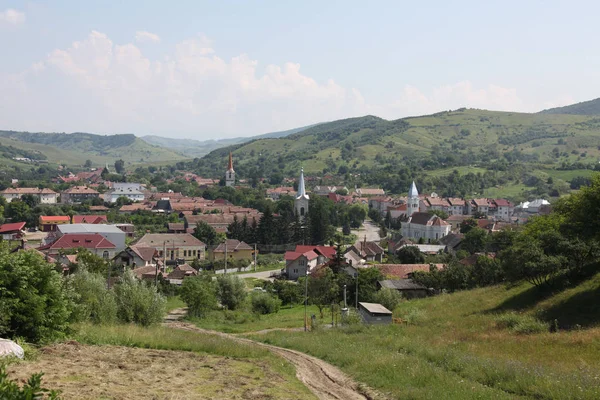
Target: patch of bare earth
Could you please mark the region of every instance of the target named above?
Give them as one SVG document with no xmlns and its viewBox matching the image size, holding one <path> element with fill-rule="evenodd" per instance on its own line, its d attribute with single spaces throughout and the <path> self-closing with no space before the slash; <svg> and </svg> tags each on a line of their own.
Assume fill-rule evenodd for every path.
<svg viewBox="0 0 600 400">
<path fill-rule="evenodd" d="M 143 349 L 115 346 L 96 346 L 82 345 L 76 342 L 70 342 L 42 348 L 37 360 L 12 364 L 8 370 L 10 378 L 16 378 L 23 382 L 33 373 L 44 371 L 43 386 L 62 391 L 61 397 L 65 399 L 267 399 L 297 399 L 306 398 L 306 394 L 294 392 L 283 377 L 270 370 L 268 363 L 258 360 L 243 360 L 206 355 L 189 352 Z"/>
</svg>

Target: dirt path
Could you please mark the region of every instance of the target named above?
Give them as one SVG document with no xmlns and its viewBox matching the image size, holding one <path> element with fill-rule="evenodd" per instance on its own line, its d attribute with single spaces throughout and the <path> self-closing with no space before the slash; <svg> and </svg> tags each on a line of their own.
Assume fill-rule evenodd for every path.
<svg viewBox="0 0 600 400">
<path fill-rule="evenodd" d="M 221 336 L 242 343 L 250 343 L 264 347 L 292 363 L 296 368 L 296 376 L 320 399 L 352 400 L 379 399 L 384 397 L 366 386 L 357 384 L 337 368 L 319 359 L 297 351 L 279 347 L 216 331 L 206 330 L 180 320 L 185 314 L 185 309 L 178 309 L 170 312 L 165 321 L 166 325 L 174 328 Z"/>
</svg>

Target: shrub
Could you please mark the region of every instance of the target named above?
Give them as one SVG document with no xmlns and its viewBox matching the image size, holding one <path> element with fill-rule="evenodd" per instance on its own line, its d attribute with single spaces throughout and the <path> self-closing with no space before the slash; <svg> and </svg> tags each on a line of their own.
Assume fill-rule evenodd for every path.
<svg viewBox="0 0 600 400">
<path fill-rule="evenodd" d="M 18 383 L 8 378 L 4 365 L 0 364 L 0 395 L 2 400 L 14 400 L 43 399 L 59 399 L 57 391 L 47 389 L 41 387 L 42 373 L 33 374 L 22 387 L 19 387 Z"/>
<path fill-rule="evenodd" d="M 22 337 L 29 342 L 39 342 L 48 341 L 64 335 L 68 327 L 68 321 L 71 311 L 72 303 L 62 283 L 62 277 L 54 270 L 54 266 L 46 262 L 41 255 L 31 251 L 26 251 L 15 253 L 9 253 L 7 245 L 0 245 L 0 337 Z"/>
<path fill-rule="evenodd" d="M 217 307 L 216 287 L 210 276 L 205 274 L 194 277 L 189 277 L 183 280 L 180 293 L 181 299 L 185 302 L 188 307 L 188 313 L 190 316 L 201 317 L 205 317 L 209 311 Z"/>
<path fill-rule="evenodd" d="M 109 324 L 115 322 L 117 318 L 117 305 L 114 292 L 106 288 L 106 279 L 100 275 L 83 270 L 70 276 L 68 281 L 73 292 L 76 305 L 73 308 L 73 313 L 70 320 L 77 322 L 84 321 L 89 321 L 96 324 Z"/>
<path fill-rule="evenodd" d="M 242 304 L 246 298 L 247 294 L 245 283 L 241 278 L 233 275 L 219 275 L 217 278 L 217 297 L 222 306 L 233 311 Z"/>
<path fill-rule="evenodd" d="M 251 299 L 252 308 L 253 312 L 260 314 L 269 314 L 276 313 L 279 311 L 282 301 L 278 298 L 271 295 L 267 293 L 261 292 L 256 292 L 252 294 Z"/>
<path fill-rule="evenodd" d="M 425 319 L 425 313 L 423 310 L 416 308 L 411 308 L 403 317 L 404 321 L 405 319 L 408 324 L 417 324 L 421 322 Z"/>
<path fill-rule="evenodd" d="M 383 288 L 377 292 L 374 297 L 375 302 L 381 304 L 389 310 L 393 311 L 396 307 L 402 300 L 402 296 L 397 290 L 388 288 Z"/>
<path fill-rule="evenodd" d="M 116 285 L 114 289 L 117 303 L 117 314 L 119 319 L 123 322 L 129 323 L 133 322 L 144 326 L 148 326 L 161 321 L 165 313 L 166 299 L 158 293 L 156 288 L 136 279 L 129 270 L 124 275 L 120 283 Z"/>
<path fill-rule="evenodd" d="M 549 325 L 529 315 L 517 314 L 519 313 L 511 312 L 500 315 L 496 320 L 497 327 L 504 329 L 509 329 L 518 334 L 530 334 L 546 332 L 549 330 Z"/>
</svg>

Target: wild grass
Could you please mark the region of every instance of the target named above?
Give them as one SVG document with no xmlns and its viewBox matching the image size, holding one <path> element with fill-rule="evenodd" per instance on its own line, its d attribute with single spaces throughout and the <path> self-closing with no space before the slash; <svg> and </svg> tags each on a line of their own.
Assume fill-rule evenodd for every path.
<svg viewBox="0 0 600 400">
<path fill-rule="evenodd" d="M 179 298 L 179 296 L 172 296 L 167 298 L 166 309 L 167 313 L 175 309 L 186 307 L 186 305 L 184 301 Z"/>
</svg>

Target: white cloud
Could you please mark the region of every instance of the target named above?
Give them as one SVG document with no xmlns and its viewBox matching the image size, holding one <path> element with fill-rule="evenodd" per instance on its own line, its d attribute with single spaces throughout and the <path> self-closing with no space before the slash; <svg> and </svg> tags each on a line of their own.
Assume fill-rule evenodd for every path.
<svg viewBox="0 0 600 400">
<path fill-rule="evenodd" d="M 17 25 L 25 22 L 25 13 L 12 9 L 7 9 L 0 13 L 0 23 L 4 23 L 12 25 Z"/>
<path fill-rule="evenodd" d="M 152 42 L 156 43 L 160 42 L 160 37 L 156 34 L 146 31 L 137 31 L 135 36 L 135 40 L 138 42 Z"/>
<path fill-rule="evenodd" d="M 20 75 L 0 76 L 0 90 L 7 94 L 0 99 L 0 118 L 10 129 L 106 132 L 111 133 L 126 132 L 207 138 L 247 135 L 289 128 L 347 117 L 372 114 L 391 119 L 464 107 L 510 110 L 522 109 L 525 105 L 514 89 L 491 85 L 478 89 L 467 81 L 436 88 L 426 93 L 413 86 L 406 86 L 391 104 L 370 104 L 356 88 L 344 88 L 332 79 L 321 83 L 303 73 L 300 64 L 289 62 L 282 65 L 267 65 L 260 73 L 258 69 L 259 62 L 244 54 L 226 60 L 218 56 L 210 40 L 202 35 L 183 41 L 158 60 L 149 60 L 135 44 L 116 45 L 105 33 L 92 31 L 85 40 L 73 42 L 69 48 L 55 50 Z"/>
</svg>

